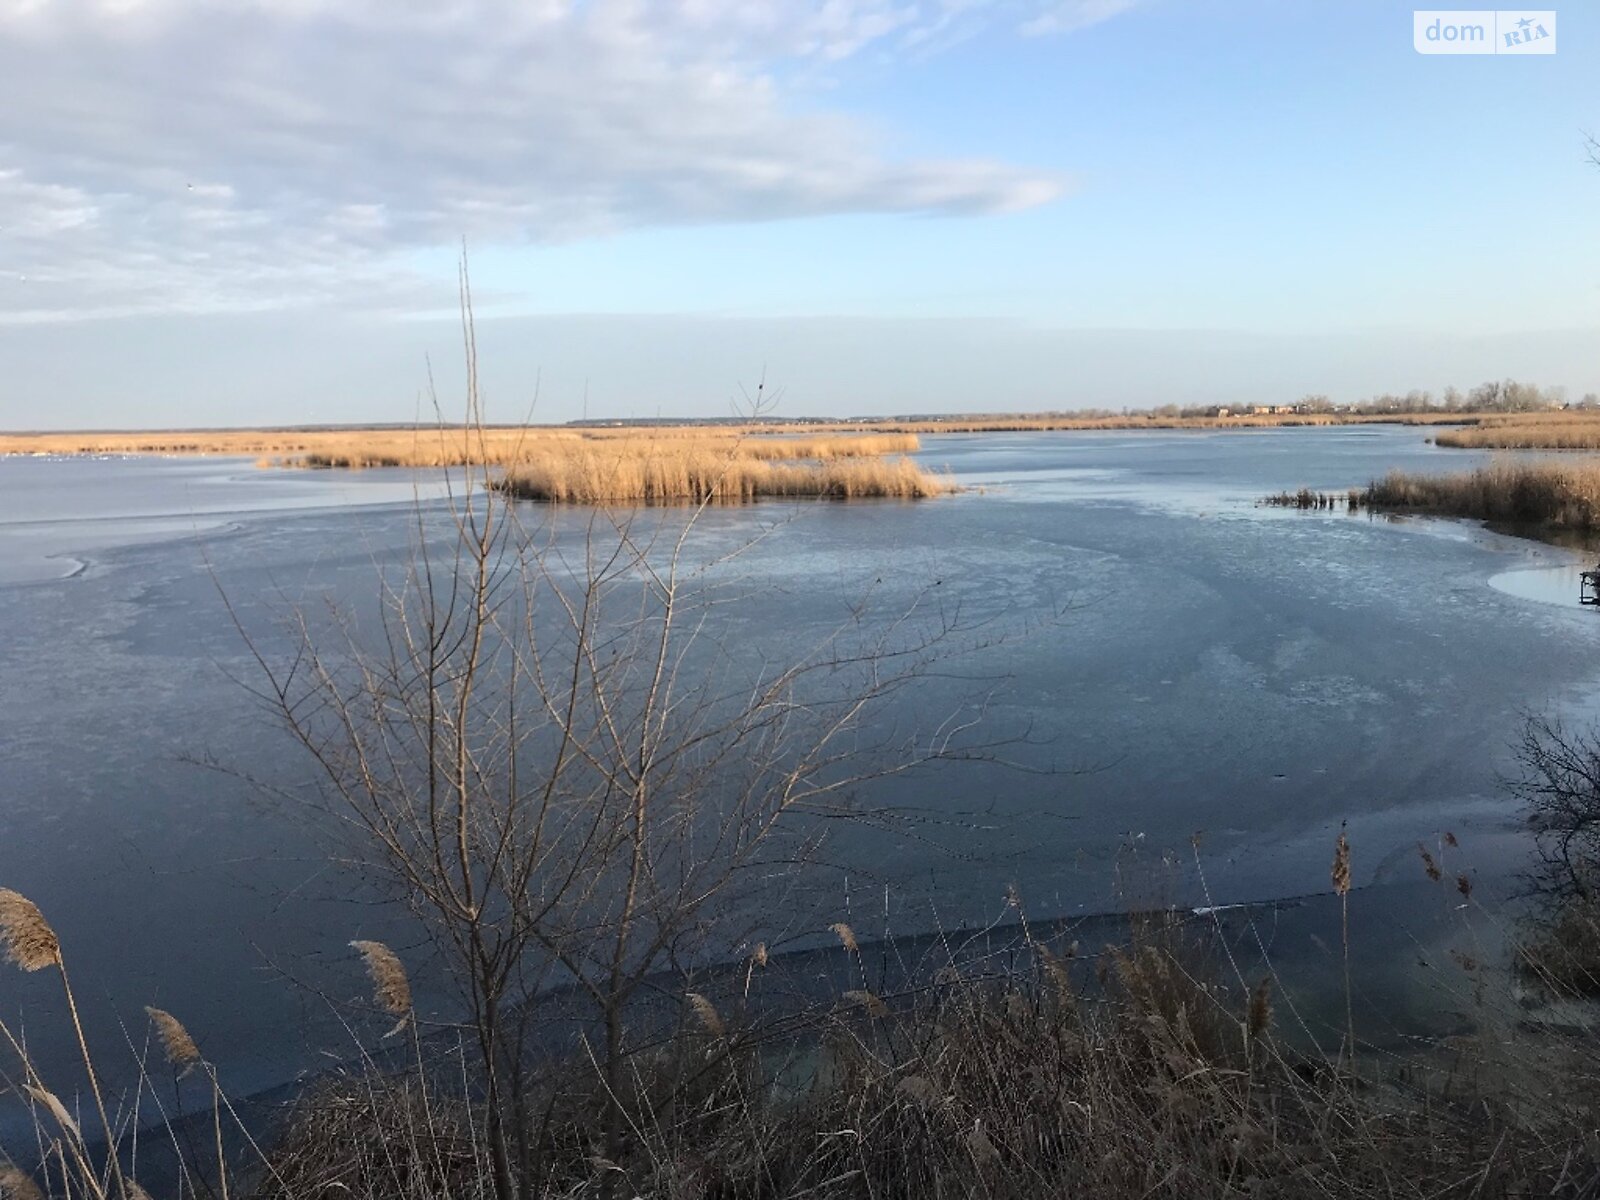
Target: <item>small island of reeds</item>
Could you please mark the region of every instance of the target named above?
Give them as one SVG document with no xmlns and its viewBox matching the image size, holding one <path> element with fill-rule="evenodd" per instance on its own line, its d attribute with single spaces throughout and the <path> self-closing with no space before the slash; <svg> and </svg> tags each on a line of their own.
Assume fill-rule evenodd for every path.
<svg viewBox="0 0 1600 1200">
<path fill-rule="evenodd" d="M 951 484 L 894 451 L 917 448 L 915 436 L 879 436 L 796 442 L 761 439 L 719 444 L 690 440 L 676 442 L 637 437 L 575 446 L 540 447 L 507 466 L 499 484 L 512 497 L 551 503 L 600 505 L 604 504 L 743 503 L 765 497 L 876 498 L 923 499 L 953 490 Z"/>
<path fill-rule="evenodd" d="M 1600 460 L 1586 459 L 1574 462 L 1498 462 L 1466 472 L 1423 474 L 1394 471 L 1362 487 L 1339 493 L 1323 493 L 1304 488 L 1267 497 L 1263 502 L 1272 506 L 1312 510 L 1344 509 L 1474 519 L 1532 530 L 1591 532 L 1600 529 Z"/>
<path fill-rule="evenodd" d="M 1394 472 L 1369 484 L 1361 494 L 1362 503 L 1371 509 L 1480 519 L 1491 522 L 1587 532 L 1600 528 L 1600 462 L 1589 459 L 1576 462 L 1498 462 L 1467 472 L 1431 475 Z"/>
</svg>

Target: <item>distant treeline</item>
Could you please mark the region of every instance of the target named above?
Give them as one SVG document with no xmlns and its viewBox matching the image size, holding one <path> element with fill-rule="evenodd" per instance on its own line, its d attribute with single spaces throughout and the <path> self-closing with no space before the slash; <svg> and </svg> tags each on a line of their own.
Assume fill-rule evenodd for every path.
<svg viewBox="0 0 1600 1200">
<path fill-rule="evenodd" d="M 1484 382 L 1465 391 L 1453 385 L 1437 391 L 1416 388 L 1402 394 L 1385 392 L 1358 401 L 1337 403 L 1325 394 L 1307 394 L 1294 401 L 1256 402 L 1235 401 L 1206 404 L 1076 408 L 1025 412 L 930 412 L 875 416 L 763 416 L 760 424 L 774 426 L 834 425 L 865 428 L 904 427 L 933 432 L 939 425 L 978 429 L 1023 428 L 1068 428 L 1101 421 L 1108 427 L 1127 427 L 1130 421 L 1188 421 L 1249 416 L 1339 416 L 1417 414 L 1477 414 L 1534 412 L 1565 407 L 1600 409 L 1600 394 L 1591 392 L 1570 404 L 1565 387 L 1547 387 L 1508 379 Z M 576 428 L 749 425 L 748 420 L 735 416 L 702 418 L 586 418 L 565 423 Z"/>
</svg>

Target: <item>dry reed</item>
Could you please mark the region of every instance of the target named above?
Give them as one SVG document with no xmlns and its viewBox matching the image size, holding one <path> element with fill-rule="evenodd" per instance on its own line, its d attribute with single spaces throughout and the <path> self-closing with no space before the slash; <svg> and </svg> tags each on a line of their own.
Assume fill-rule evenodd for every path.
<svg viewBox="0 0 1600 1200">
<path fill-rule="evenodd" d="M 196 1044 L 180 1021 L 165 1010 L 147 1006 L 145 1011 L 155 1027 L 169 1064 L 178 1070 L 181 1077 L 187 1074 L 203 1060 Z"/>
<path fill-rule="evenodd" d="M 1469 472 L 1440 475 L 1417 475 L 1395 472 L 1368 485 L 1361 495 L 1361 503 L 1375 509 L 1470 518 L 1516 524 L 1540 524 L 1583 531 L 1600 528 L 1600 463 L 1588 460 L 1577 462 L 1496 462 Z"/>
<path fill-rule="evenodd" d="M 335 429 L 145 433 L 0 435 L 0 455 L 209 455 L 258 458 L 263 464 L 320 468 L 439 467 L 464 464 L 511 466 L 528 459 L 580 448 L 603 448 L 618 455 L 640 455 L 697 450 L 756 460 L 828 460 L 910 453 L 920 448 L 917 436 L 907 433 L 866 434 L 852 432 L 799 436 L 760 426 L 712 426 L 597 429 L 530 426 L 526 427 L 379 429 Z"/>
<path fill-rule="evenodd" d="M 37 1104 L 41 1105 L 49 1112 L 56 1123 L 74 1142 L 82 1145 L 82 1136 L 80 1128 L 59 1097 L 44 1087 L 26 1085 L 23 1090 Z"/>
<path fill-rule="evenodd" d="M 0 940 L 4 940 L 5 958 L 24 971 L 31 972 L 62 964 L 58 937 L 35 904 L 13 890 L 0 888 Z"/>
<path fill-rule="evenodd" d="M 705 1031 L 713 1037 L 723 1037 L 726 1033 L 726 1026 L 714 1005 L 703 993 L 689 992 L 685 997 Z"/>
<path fill-rule="evenodd" d="M 412 1011 L 412 998 L 408 976 L 398 956 L 383 942 L 356 939 L 349 944 L 360 953 L 365 963 L 374 988 L 373 999 L 375 1004 L 390 1015 L 404 1020 Z"/>
<path fill-rule="evenodd" d="M 31 1177 L 11 1163 L 0 1162 L 0 1200 L 44 1200 L 44 1194 Z"/>
<path fill-rule="evenodd" d="M 1488 418 L 1471 428 L 1441 431 L 1435 438 L 1436 445 L 1446 447 L 1474 449 L 1547 450 L 1600 450 L 1600 412 L 1577 411 Z"/>
<path fill-rule="evenodd" d="M 790 463 L 735 457 L 723 452 L 707 451 L 692 444 L 645 453 L 592 449 L 531 457 L 508 470 L 501 485 L 512 497 L 549 503 L 594 505 L 617 504 L 745 503 L 764 497 L 812 497 L 834 499 L 886 498 L 921 499 L 948 492 L 951 486 L 909 459 L 843 459 Z"/>
</svg>

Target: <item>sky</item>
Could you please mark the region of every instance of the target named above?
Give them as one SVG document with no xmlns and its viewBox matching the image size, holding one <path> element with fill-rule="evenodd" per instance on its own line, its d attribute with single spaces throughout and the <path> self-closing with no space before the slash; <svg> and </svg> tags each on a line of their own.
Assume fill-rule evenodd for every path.
<svg viewBox="0 0 1600 1200">
<path fill-rule="evenodd" d="M 466 252 L 490 420 L 727 415 L 764 379 L 790 417 L 1286 402 L 1312 392 L 1341 400 L 1511 376 L 1584 394 L 1600 387 L 1600 179 L 1585 136 L 1600 133 L 1600 6 L 1558 8 L 1554 55 L 1418 55 L 1411 8 L 1374 0 L 310 0 L 0 0 L 0 430 L 395 421 L 459 413 L 464 378 L 458 267 Z"/>
</svg>

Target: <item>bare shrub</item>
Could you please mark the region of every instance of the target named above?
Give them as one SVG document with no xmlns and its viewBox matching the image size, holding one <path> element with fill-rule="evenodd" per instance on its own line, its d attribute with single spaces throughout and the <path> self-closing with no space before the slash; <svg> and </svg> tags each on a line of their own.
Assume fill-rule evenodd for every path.
<svg viewBox="0 0 1600 1200">
<path fill-rule="evenodd" d="M 467 456 L 442 536 L 428 533 L 422 513 L 409 561 L 385 582 L 376 636 L 363 637 L 355 620 L 323 625 L 303 610 L 292 615 L 296 648 L 284 659 L 261 658 L 269 702 L 319 770 L 325 810 L 356 835 L 364 864 L 421 923 L 467 1013 L 485 1096 L 485 1141 L 497 1196 L 528 1195 L 536 1175 L 533 1063 L 558 1002 L 592 1055 L 607 1102 L 591 1150 L 615 1159 L 635 1117 L 627 1108 L 629 1064 L 643 1036 L 629 1019 L 657 971 L 721 957 L 747 943 L 762 918 L 752 897 L 813 857 L 830 821 L 851 814 L 851 795 L 868 779 L 906 771 L 944 755 L 970 729 L 977 709 L 963 709 L 933 731 L 874 735 L 874 719 L 936 664 L 963 627 L 956 606 L 913 604 L 880 620 L 864 610 L 784 662 L 743 660 L 706 629 L 742 586 L 719 575 L 727 550 L 696 559 L 698 520 L 715 495 L 696 491 L 694 507 L 650 513 L 610 508 L 530 521 L 483 454 Z M 486 448 L 468 308 L 467 425 Z M 733 438 L 718 470 L 747 468 Z"/>
</svg>

